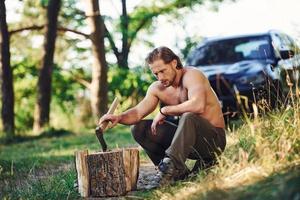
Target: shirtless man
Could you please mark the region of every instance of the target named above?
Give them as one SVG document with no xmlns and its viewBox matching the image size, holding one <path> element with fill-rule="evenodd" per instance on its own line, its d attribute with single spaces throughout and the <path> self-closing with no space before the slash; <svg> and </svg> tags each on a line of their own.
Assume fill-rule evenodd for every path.
<svg viewBox="0 0 300 200">
<path fill-rule="evenodd" d="M 207 78 L 198 70 L 192 67 L 183 67 L 178 56 L 166 47 L 159 47 L 150 52 L 146 59 L 146 61 L 157 80 L 151 84 L 144 99 L 137 105 L 119 115 L 104 115 L 99 122 L 108 121 L 112 121 L 112 127 L 119 123 L 127 125 L 133 125 L 132 132 L 134 138 L 144 149 L 152 161 L 160 171 L 159 185 L 165 185 L 175 180 L 184 179 L 189 172 L 185 164 L 186 159 L 188 158 L 197 160 L 193 171 L 209 166 L 215 163 L 217 155 L 220 155 L 224 150 L 226 143 L 224 119 L 220 105 L 216 95 L 211 87 Z M 159 103 L 163 106 L 153 120 L 143 120 L 143 118 L 155 110 Z M 168 122 L 168 116 L 180 116 L 177 123 Z"/>
</svg>

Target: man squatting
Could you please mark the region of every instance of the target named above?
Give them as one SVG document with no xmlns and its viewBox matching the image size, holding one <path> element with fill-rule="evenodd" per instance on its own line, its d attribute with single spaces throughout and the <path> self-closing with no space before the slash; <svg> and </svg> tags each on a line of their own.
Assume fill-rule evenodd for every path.
<svg viewBox="0 0 300 200">
<path fill-rule="evenodd" d="M 225 127 L 224 119 L 219 101 L 208 80 L 202 72 L 192 67 L 183 67 L 179 57 L 170 49 L 166 47 L 158 47 L 148 54 L 146 61 L 150 69 L 157 80 L 150 85 L 143 100 L 134 107 L 118 115 L 107 114 L 102 117 L 99 122 L 108 121 L 112 122 L 112 127 L 119 123 L 127 125 L 133 125 L 132 130 L 133 137 L 143 148 L 154 164 L 158 166 L 159 172 L 158 181 L 159 185 L 165 185 L 177 180 L 184 179 L 190 172 L 185 164 L 186 158 L 197 160 L 192 171 L 193 172 L 203 169 L 216 163 L 217 156 L 223 152 L 226 144 Z M 143 118 L 154 111 L 159 103 L 162 107 L 153 120 L 143 120 Z M 168 122 L 168 116 L 180 116 L 176 123 L 172 123 Z"/>
</svg>

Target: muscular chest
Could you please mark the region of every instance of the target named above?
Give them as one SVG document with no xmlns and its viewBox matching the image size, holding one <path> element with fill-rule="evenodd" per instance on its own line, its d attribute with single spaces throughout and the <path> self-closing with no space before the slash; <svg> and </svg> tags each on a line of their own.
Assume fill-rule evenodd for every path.
<svg viewBox="0 0 300 200">
<path fill-rule="evenodd" d="M 168 105 L 174 105 L 179 104 L 187 100 L 188 100 L 188 92 L 186 88 L 180 87 L 178 88 L 168 88 L 166 91 L 162 92 L 162 94 L 160 100 L 164 103 Z"/>
</svg>

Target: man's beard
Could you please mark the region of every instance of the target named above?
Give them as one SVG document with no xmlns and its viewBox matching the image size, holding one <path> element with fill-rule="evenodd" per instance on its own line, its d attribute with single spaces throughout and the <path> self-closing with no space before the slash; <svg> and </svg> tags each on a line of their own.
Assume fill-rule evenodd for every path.
<svg viewBox="0 0 300 200">
<path fill-rule="evenodd" d="M 161 82 L 164 87 L 168 87 L 171 86 L 170 82 L 168 81 L 164 81 L 162 82 Z"/>
<path fill-rule="evenodd" d="M 171 80 L 168 80 L 160 82 L 162 83 L 164 87 L 169 87 L 173 84 L 175 79 Z"/>
<path fill-rule="evenodd" d="M 169 86 L 173 85 L 174 82 L 176 78 L 176 71 L 175 74 L 172 78 L 168 80 L 162 81 L 161 82 L 164 87 L 171 87 Z"/>
</svg>

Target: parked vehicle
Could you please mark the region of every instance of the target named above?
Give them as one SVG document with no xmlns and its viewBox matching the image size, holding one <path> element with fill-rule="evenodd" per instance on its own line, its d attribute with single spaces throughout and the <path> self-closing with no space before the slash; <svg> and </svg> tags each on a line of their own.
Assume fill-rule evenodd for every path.
<svg viewBox="0 0 300 200">
<path fill-rule="evenodd" d="M 207 76 L 213 89 L 216 93 L 222 106 L 223 113 L 230 113 L 240 111 L 241 107 L 251 112 L 252 103 L 260 104 L 265 104 L 271 108 L 278 104 L 282 103 L 287 86 L 298 84 L 300 64 L 300 51 L 294 39 L 284 33 L 276 31 L 270 31 L 266 33 L 240 36 L 224 37 L 206 39 L 195 48 L 188 56 L 187 61 L 187 65 L 194 66 L 198 68 Z"/>
</svg>

